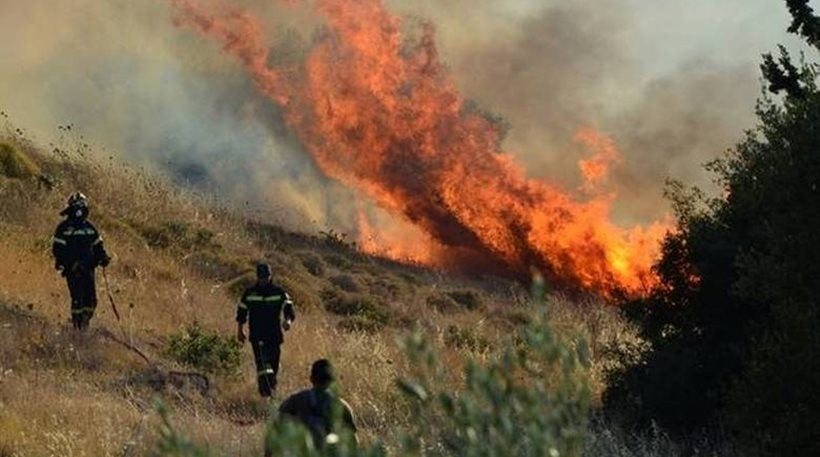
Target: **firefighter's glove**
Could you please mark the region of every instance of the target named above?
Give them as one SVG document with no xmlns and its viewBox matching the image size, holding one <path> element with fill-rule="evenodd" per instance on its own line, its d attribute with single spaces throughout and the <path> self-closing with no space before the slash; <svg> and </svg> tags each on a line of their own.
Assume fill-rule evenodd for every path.
<svg viewBox="0 0 820 457">
<path fill-rule="evenodd" d="M 100 261 L 100 265 L 104 268 L 108 266 L 110 263 L 111 259 L 112 258 L 108 256 L 104 256 Z"/>
<path fill-rule="evenodd" d="M 285 320 L 282 325 L 282 326 L 285 331 L 289 331 L 290 330 L 292 321 L 290 320 Z"/>
<path fill-rule="evenodd" d="M 65 266 L 59 263 L 55 263 L 55 270 L 57 270 L 60 274 L 64 276 L 65 274 Z"/>
</svg>

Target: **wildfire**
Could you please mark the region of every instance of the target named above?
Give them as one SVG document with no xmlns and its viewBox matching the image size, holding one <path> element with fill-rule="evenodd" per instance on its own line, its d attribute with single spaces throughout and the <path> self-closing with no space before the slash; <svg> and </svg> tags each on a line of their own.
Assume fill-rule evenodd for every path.
<svg viewBox="0 0 820 457">
<path fill-rule="evenodd" d="M 527 278 L 535 268 L 562 286 L 588 289 L 608 296 L 616 289 L 638 294 L 656 281 L 650 270 L 666 227 L 662 224 L 624 229 L 609 221 L 613 193 L 598 192 L 618 154 L 611 141 L 586 128 L 576 139 L 597 152 L 595 156 L 579 163 L 590 199 L 582 201 L 552 184 L 526 178 L 520 166 L 501 149 L 498 127 L 483 116 L 468 109 L 439 58 L 435 44 L 433 26 L 425 25 L 419 41 L 411 46 L 402 38 L 400 18 L 388 12 L 381 0 L 318 0 L 315 7 L 327 23 L 327 30 L 315 44 L 304 63 L 270 66 L 269 51 L 259 20 L 249 13 L 227 8 L 218 13 L 208 12 L 192 0 L 171 0 L 179 13 L 178 21 L 220 41 L 225 51 L 237 57 L 258 85 L 261 92 L 283 108 L 287 122 L 324 173 L 362 191 L 383 208 L 418 227 L 431 242 L 386 237 L 361 218 L 366 248 L 376 251 L 386 240 L 395 256 L 411 253 L 426 263 L 481 262 Z"/>
<path fill-rule="evenodd" d="M 580 160 L 578 164 L 579 168 L 584 179 L 584 184 L 581 188 L 590 193 L 595 193 L 605 183 L 608 178 L 611 165 L 623 161 L 612 140 L 602 135 L 590 128 L 582 128 L 576 133 L 575 137 L 576 141 L 580 142 L 596 152 L 592 158 Z"/>
<path fill-rule="evenodd" d="M 371 222 L 363 210 L 359 209 L 357 216 L 357 221 L 359 230 L 358 247 L 364 252 L 374 255 L 411 263 L 424 265 L 439 264 L 442 248 L 423 233 L 412 230 L 412 227 L 392 227 L 386 230 L 382 227 L 377 228 Z"/>
</svg>

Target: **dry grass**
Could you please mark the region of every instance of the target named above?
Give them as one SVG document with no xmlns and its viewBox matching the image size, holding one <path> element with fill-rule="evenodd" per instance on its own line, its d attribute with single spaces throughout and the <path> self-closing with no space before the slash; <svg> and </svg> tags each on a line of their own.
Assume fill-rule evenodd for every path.
<svg viewBox="0 0 820 457">
<path fill-rule="evenodd" d="M 181 369 L 162 356 L 165 337 L 192 323 L 232 335 L 236 298 L 255 260 L 269 260 L 276 278 L 294 296 L 298 318 L 283 347 L 279 397 L 305 387 L 310 364 L 317 358 L 330 358 L 340 370 L 343 393 L 354 407 L 365 440 L 389 439 L 408 422 L 409 411 L 394 387 L 394 380 L 407 369 L 396 339 L 413 328 L 426 333 L 439 349 L 452 389 L 462 381 L 461 367 L 467 358 L 484 359 L 492 356 L 498 343 L 527 320 L 525 289 L 503 280 L 463 278 L 367 257 L 334 239 L 291 233 L 218 207 L 177 189 L 158 177 L 108 161 L 95 160 L 83 142 L 66 140 L 54 153 L 45 154 L 18 135 L 4 139 L 38 168 L 49 184 L 34 180 L 0 178 L 0 230 L 0 351 L 0 456 L 60 456 L 145 455 L 155 439 L 157 423 L 150 404 L 155 396 L 172 405 L 179 427 L 190 436 L 236 456 L 253 455 L 261 439 L 267 405 L 257 399 L 250 348 L 244 348 L 243 376 L 212 378 L 212 389 L 205 395 L 190 389 L 151 384 L 152 372 L 141 359 L 106 336 L 123 332 L 164 369 Z M 92 202 L 92 221 L 96 222 L 114 259 L 107 272 L 112 293 L 124 318 L 122 329 L 115 320 L 106 299 L 102 279 L 98 282 L 99 306 L 90 335 L 77 336 L 68 327 L 68 298 L 63 280 L 53 271 L 49 241 L 66 194 L 79 188 Z M 558 300 L 553 306 L 553 317 L 562 335 L 590 337 L 598 372 L 607 362 L 604 349 L 611 342 L 632 337 L 613 312 L 592 303 L 580 306 Z"/>
<path fill-rule="evenodd" d="M 10 178 L 19 178 L 29 179 L 41 174 L 38 166 L 26 155 L 20 152 L 15 145 L 7 143 L 0 143 L 0 176 L 4 176 Z"/>
</svg>

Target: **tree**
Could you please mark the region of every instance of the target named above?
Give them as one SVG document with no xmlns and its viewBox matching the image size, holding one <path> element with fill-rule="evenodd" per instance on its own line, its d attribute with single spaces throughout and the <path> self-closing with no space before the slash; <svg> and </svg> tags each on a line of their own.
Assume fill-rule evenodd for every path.
<svg viewBox="0 0 820 457">
<path fill-rule="evenodd" d="M 759 123 L 730 153 L 709 165 L 723 191 L 721 199 L 705 200 L 699 191 L 688 191 L 680 184 L 672 185 L 670 193 L 678 218 L 678 231 L 665 239 L 662 258 L 655 268 L 662 280 L 648 298 L 624 305 L 626 314 L 640 325 L 642 335 L 652 347 L 625 371 L 615 375 L 606 400 L 611 409 L 627 408 L 630 420 L 639 423 L 655 420 L 672 430 L 689 431 L 723 422 L 752 455 L 820 455 L 820 397 L 813 392 L 820 383 L 820 307 L 820 268 L 820 106 L 820 93 L 816 86 L 817 66 L 801 62 L 797 65 L 782 46 L 778 58 L 766 54 L 760 67 L 773 95 L 764 95 L 757 108 Z M 812 47 L 820 48 L 820 20 L 804 0 L 786 0 L 794 21 L 788 30 L 803 37 Z"/>
</svg>

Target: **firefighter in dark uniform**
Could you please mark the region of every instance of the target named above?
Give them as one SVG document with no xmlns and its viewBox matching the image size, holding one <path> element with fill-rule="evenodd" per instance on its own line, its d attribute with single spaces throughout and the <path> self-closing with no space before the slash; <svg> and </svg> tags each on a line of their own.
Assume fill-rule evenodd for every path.
<svg viewBox="0 0 820 457">
<path fill-rule="evenodd" d="M 71 298 L 71 318 L 74 328 L 82 330 L 87 328 L 96 308 L 97 302 L 95 280 L 95 268 L 99 266 L 108 266 L 110 259 L 104 248 L 102 239 L 98 231 L 87 219 L 89 212 L 87 197 L 77 191 L 69 197 L 67 206 L 60 214 L 67 218 L 58 225 L 54 235 L 52 251 L 55 261 L 55 267 L 66 279 Z"/>
<path fill-rule="evenodd" d="M 270 266 L 266 264 L 258 264 L 257 269 L 257 283 L 245 290 L 238 306 L 236 320 L 238 324 L 237 333 L 237 338 L 241 344 L 246 340 L 244 325 L 248 321 L 250 332 L 249 338 L 252 345 L 257 372 L 258 389 L 261 396 L 270 398 L 276 388 L 280 357 L 280 347 L 283 342 L 283 331 L 289 330 L 295 318 L 293 303 L 290 297 L 283 289 L 272 282 Z"/>
</svg>

